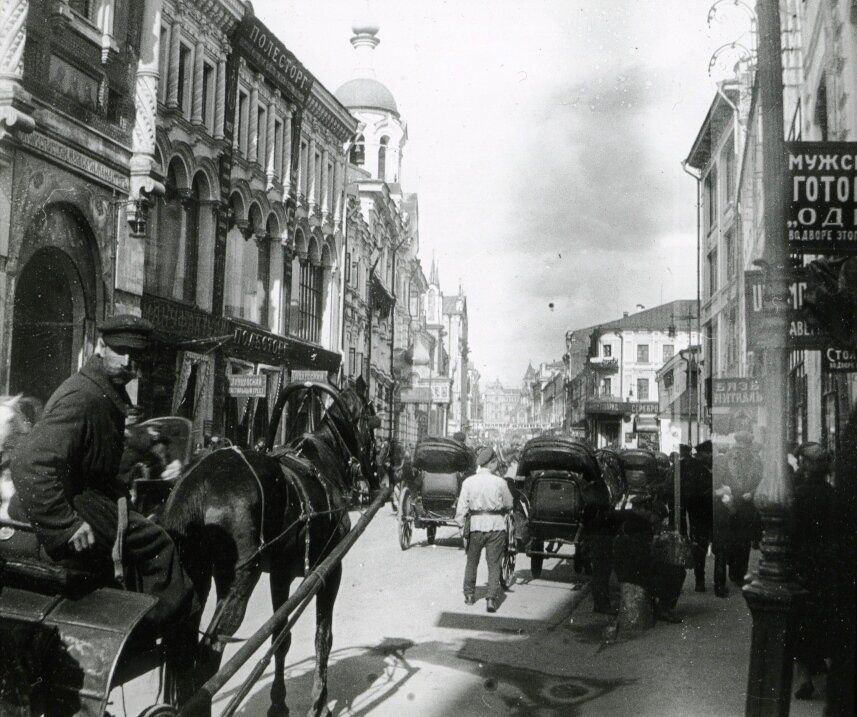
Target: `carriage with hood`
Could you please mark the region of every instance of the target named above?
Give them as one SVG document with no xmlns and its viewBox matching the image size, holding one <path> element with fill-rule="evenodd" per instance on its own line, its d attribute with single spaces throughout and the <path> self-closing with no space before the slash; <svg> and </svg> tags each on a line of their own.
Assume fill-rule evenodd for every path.
<svg viewBox="0 0 857 717">
<path fill-rule="evenodd" d="M 318 636 L 328 630 L 343 557 L 388 496 L 382 492 L 349 533 L 348 494 L 356 481 L 370 472 L 375 452 L 372 430 L 378 424 L 363 391 L 343 390 L 309 381 L 282 388 L 276 406 L 268 443 L 273 445 L 281 413 L 287 420 L 285 434 L 297 434 L 287 446 L 249 451 L 227 448 L 209 452 L 192 461 L 170 492 L 162 520 L 182 556 L 198 569 L 202 560 L 211 560 L 213 572 L 231 570 L 240 580 L 242 571 L 253 571 L 247 577 L 255 581 L 262 571 L 289 570 L 305 577 L 297 591 L 274 599 L 275 613 L 246 643 L 254 652 L 269 638 L 274 638 L 267 660 L 276 656 L 275 683 L 282 684 L 282 661 L 293 622 L 311 599 L 318 596 L 316 646 L 328 644 Z M 0 687 L 0 714 L 21 717 L 40 714 L 97 717 L 105 715 L 112 689 L 154 669 L 170 668 L 170 629 L 159 639 L 149 620 L 158 602 L 154 596 L 126 589 L 135 579 L 114 548 L 113 565 L 98 573 L 71 560 L 56 561 L 46 554 L 31 525 L 0 512 Z M 204 634 L 193 624 L 193 637 L 201 634 L 199 662 L 184 663 L 185 673 L 176 673 L 169 697 L 187 705 L 187 714 L 204 714 L 214 695 L 249 657 L 240 652 L 221 668 L 218 647 L 241 624 L 227 616 L 244 614 L 244 608 L 231 609 L 220 603 L 241 597 L 226 584 L 217 586 L 218 611 Z M 230 539 L 247 543 L 250 553 L 231 555 L 212 549 L 206 521 L 231 509 L 232 518 L 240 521 Z M 186 425 L 179 420 L 159 419 L 160 435 L 175 439 L 164 446 L 165 456 L 188 456 Z M 155 704 L 135 713 L 139 717 L 175 717 L 176 706 Z M 258 676 L 254 669 L 223 714 L 234 714 Z M 324 712 L 327 678 L 313 686 L 314 710 Z M 319 674 L 326 675 L 328 649 L 317 654 Z M 211 525 L 211 531 L 227 536 L 229 526 Z M 182 529 L 175 520 L 177 514 L 189 519 Z M 285 689 L 276 695 L 285 710 Z"/>
<path fill-rule="evenodd" d="M 519 549 L 530 557 L 531 571 L 534 578 L 541 576 L 544 558 L 574 559 L 579 570 L 582 566 L 586 527 L 594 523 L 611 508 L 610 491 L 603 477 L 596 455 L 588 445 L 581 441 L 560 436 L 540 436 L 529 440 L 522 450 L 518 465 L 517 478 L 524 483 L 516 492 L 516 521 L 518 525 Z"/>
<path fill-rule="evenodd" d="M 412 462 L 411 480 L 408 485 L 403 486 L 399 498 L 399 539 L 401 550 L 407 550 L 410 546 L 414 529 L 425 529 L 428 543 L 434 544 L 438 526 L 454 526 L 456 507 L 463 480 L 474 473 L 476 469 L 475 454 L 462 443 L 452 438 L 440 437 L 425 437 L 416 445 Z"/>
</svg>

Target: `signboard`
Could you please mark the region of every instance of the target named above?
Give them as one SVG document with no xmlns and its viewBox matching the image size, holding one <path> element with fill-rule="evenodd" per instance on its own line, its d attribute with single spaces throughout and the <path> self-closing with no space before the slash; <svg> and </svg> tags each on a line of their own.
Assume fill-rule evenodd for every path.
<svg viewBox="0 0 857 717">
<path fill-rule="evenodd" d="M 448 382 L 444 381 L 443 383 L 433 383 L 431 386 L 431 400 L 435 403 L 450 403 L 450 386 Z"/>
<path fill-rule="evenodd" d="M 793 280 L 790 284 L 789 331 L 788 347 L 793 349 L 804 350 L 824 350 L 832 344 L 832 339 L 822 331 L 804 305 L 804 298 L 807 286 L 807 272 L 803 266 L 793 269 Z M 765 348 L 761 343 L 763 334 L 764 318 L 766 313 L 773 310 L 772 302 L 766 302 L 763 272 L 756 270 L 745 272 L 745 311 L 747 343 L 748 350 L 755 351 Z"/>
<path fill-rule="evenodd" d="M 328 372 L 321 370 L 303 370 L 295 369 L 291 371 L 291 382 L 297 382 L 310 381 L 328 383 Z"/>
<path fill-rule="evenodd" d="M 254 375 L 242 375 L 238 374 L 234 375 L 227 374 L 228 394 L 231 397 L 264 397 L 266 394 L 266 377 L 264 374 Z"/>
<path fill-rule="evenodd" d="M 659 406 L 658 402 L 654 402 L 640 401 L 636 402 L 613 400 L 588 400 L 586 403 L 586 413 L 598 413 L 612 415 L 635 414 L 657 414 L 659 410 Z"/>
<path fill-rule="evenodd" d="M 428 386 L 419 386 L 415 387 L 403 388 L 400 392 L 399 401 L 402 403 L 427 404 L 431 402 L 432 398 L 432 393 Z"/>
<path fill-rule="evenodd" d="M 830 347 L 822 351 L 822 370 L 829 373 L 848 373 L 857 372 L 857 351 L 850 349 L 838 349 Z"/>
<path fill-rule="evenodd" d="M 288 97 L 305 104 L 315 79 L 289 50 L 285 47 L 263 23 L 254 16 L 246 16 L 242 22 L 237 33 L 236 44 L 240 53 L 250 64 L 254 65 L 264 74 L 266 78 Z"/>
<path fill-rule="evenodd" d="M 714 408 L 730 408 L 736 406 L 757 406 L 762 404 L 762 395 L 759 380 L 752 378 L 729 378 L 725 379 L 712 379 L 712 403 Z"/>
<path fill-rule="evenodd" d="M 786 230 L 790 252 L 833 255 L 857 254 L 857 142 L 787 142 L 786 147 Z"/>
</svg>

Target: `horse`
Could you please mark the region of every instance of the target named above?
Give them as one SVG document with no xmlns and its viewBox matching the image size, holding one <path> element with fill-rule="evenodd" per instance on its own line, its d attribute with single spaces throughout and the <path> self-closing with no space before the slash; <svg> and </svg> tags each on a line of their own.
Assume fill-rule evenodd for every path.
<svg viewBox="0 0 857 717">
<path fill-rule="evenodd" d="M 360 379 L 340 392 L 325 384 L 293 383 L 282 390 L 275 405 L 267 445 L 273 445 L 283 407 L 290 403 L 289 418 L 303 417 L 307 431 L 298 419 L 287 433 L 287 443 L 279 449 L 243 450 L 233 447 L 213 450 L 187 469 L 168 498 L 161 521 L 176 543 L 181 563 L 192 581 L 200 604 L 204 606 L 213 578 L 217 599 L 214 614 L 201 640 L 197 642 L 198 620 L 183 634 L 177 630 L 168 638 L 173 644 L 190 639 L 194 647 L 193 659 L 167 644 L 167 672 L 172 701 L 180 705 L 219 668 L 224 646 L 242 623 L 249 598 L 262 572 L 268 571 L 274 611 L 288 599 L 291 582 L 298 576 L 306 576 L 350 530 L 349 508 L 352 488 L 361 480 L 369 480 L 376 490 L 374 428 L 380 424 L 365 394 L 365 383 Z M 341 566 L 336 567 L 316 597 L 316 662 L 310 716 L 327 715 L 327 665 L 332 642 L 332 614 L 341 579 Z M 269 717 L 288 716 L 284 675 L 285 658 L 291 642 L 290 635 L 276 651 Z M 316 408 L 305 405 L 317 401 Z"/>
</svg>

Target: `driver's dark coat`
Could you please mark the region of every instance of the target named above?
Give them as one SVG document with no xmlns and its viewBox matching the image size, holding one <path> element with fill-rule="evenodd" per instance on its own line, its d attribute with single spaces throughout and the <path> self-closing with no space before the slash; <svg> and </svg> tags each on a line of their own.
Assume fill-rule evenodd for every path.
<svg viewBox="0 0 857 717">
<path fill-rule="evenodd" d="M 83 522 L 72 506 L 72 498 L 90 488 L 115 499 L 125 494 L 125 488 L 117 478 L 123 451 L 125 415 L 130 402 L 123 388 L 116 388 L 109 380 L 99 357 L 92 357 L 79 372 L 62 383 L 48 401 L 41 419 L 19 445 L 12 462 L 12 475 L 16 490 L 10 509 L 11 516 L 31 522 L 45 548 L 51 556 L 60 555 L 71 537 Z"/>
</svg>

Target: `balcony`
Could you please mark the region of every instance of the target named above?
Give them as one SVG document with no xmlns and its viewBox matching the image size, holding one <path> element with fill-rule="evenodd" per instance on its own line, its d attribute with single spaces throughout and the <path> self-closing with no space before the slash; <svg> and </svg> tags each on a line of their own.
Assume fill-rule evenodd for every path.
<svg viewBox="0 0 857 717">
<path fill-rule="evenodd" d="M 618 359 L 611 357 L 591 357 L 589 360 L 589 364 L 591 368 L 599 373 L 606 374 L 613 374 L 618 372 L 619 368 L 619 364 Z"/>
</svg>

